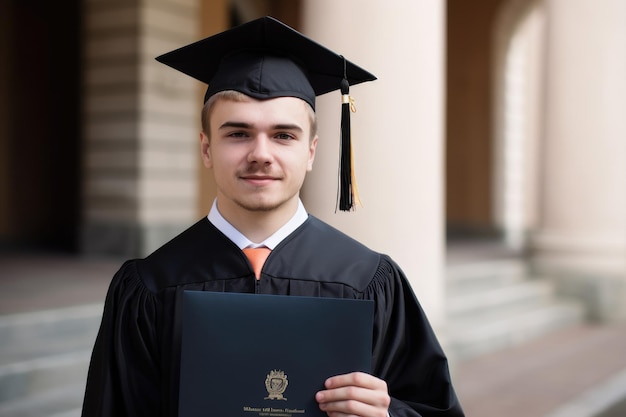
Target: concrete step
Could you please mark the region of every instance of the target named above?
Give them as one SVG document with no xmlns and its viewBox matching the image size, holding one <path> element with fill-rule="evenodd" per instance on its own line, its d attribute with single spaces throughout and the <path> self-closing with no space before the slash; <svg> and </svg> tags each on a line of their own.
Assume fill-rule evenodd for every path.
<svg viewBox="0 0 626 417">
<path fill-rule="evenodd" d="M 83 397 L 84 393 L 84 385 L 79 385 L 63 384 L 57 388 L 49 390 L 32 395 L 28 397 L 15 399 L 6 402 L 0 403 L 0 415 L 4 417 L 80 417 Z"/>
<path fill-rule="evenodd" d="M 57 417 L 79 415 L 91 351 L 100 323 L 102 311 L 102 304 L 93 304 L 60 309 L 4 316 L 0 316 L 0 415 L 8 417 L 16 416 L 39 417 Z"/>
<path fill-rule="evenodd" d="M 500 309 L 523 308 L 530 308 L 547 301 L 554 295 L 553 286 L 549 282 L 538 280 L 529 280 L 498 285 L 488 289 L 462 293 L 450 294 L 447 300 L 447 309 L 448 317 L 453 320 L 457 317 L 467 317 L 468 315 L 477 314 L 488 311 L 496 311 Z"/>
<path fill-rule="evenodd" d="M 0 403 L 32 396 L 50 390 L 54 390 L 63 385 L 84 384 L 91 352 L 87 350 L 79 350 L 56 355 L 47 356 L 17 363 L 0 366 Z"/>
<path fill-rule="evenodd" d="M 524 262 L 519 259 L 490 259 L 462 264 L 450 265 L 446 266 L 446 276 L 448 288 L 448 294 L 452 295 L 459 294 L 463 294 L 469 291 L 483 290 L 502 285 L 519 282 L 526 279 L 527 273 L 527 268 Z"/>
<path fill-rule="evenodd" d="M 511 347 L 556 330 L 581 322 L 584 317 L 584 308 L 579 303 L 557 297 L 554 291 L 554 286 L 547 278 L 530 276 L 522 258 L 507 258 L 505 259 L 483 259 L 479 261 L 452 265 L 447 266 L 447 292 L 448 348 L 457 360 L 466 360 L 502 349 Z"/>
<path fill-rule="evenodd" d="M 557 330 L 579 323 L 583 320 L 585 312 L 583 307 L 580 303 L 554 299 L 545 301 L 532 307 L 516 308 L 501 308 L 494 312 L 486 311 L 448 321 L 448 347 L 456 359 L 461 361 L 473 358 L 502 349 L 512 347 Z"/>
<path fill-rule="evenodd" d="M 102 313 L 102 304 L 90 304 L 59 309 L 47 310 L 11 315 L 0 316 L 0 366 L 65 352 L 82 348 L 91 348 L 98 330 Z"/>
</svg>

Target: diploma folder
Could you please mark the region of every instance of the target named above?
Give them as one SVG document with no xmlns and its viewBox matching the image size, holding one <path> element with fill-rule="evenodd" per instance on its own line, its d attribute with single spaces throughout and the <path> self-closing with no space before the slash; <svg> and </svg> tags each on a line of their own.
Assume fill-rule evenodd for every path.
<svg viewBox="0 0 626 417">
<path fill-rule="evenodd" d="M 371 372 L 371 359 L 374 301 L 311 297 L 193 291 L 184 291 L 179 406 L 179 417 L 326 417 L 315 400 L 315 393 L 323 388 L 324 381 L 331 376 L 356 371 Z"/>
</svg>

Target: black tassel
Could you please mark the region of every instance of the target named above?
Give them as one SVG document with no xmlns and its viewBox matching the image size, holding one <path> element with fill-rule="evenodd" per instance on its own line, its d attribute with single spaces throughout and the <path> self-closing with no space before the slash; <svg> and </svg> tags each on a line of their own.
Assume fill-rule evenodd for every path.
<svg viewBox="0 0 626 417">
<path fill-rule="evenodd" d="M 354 210 L 357 203 L 360 203 L 356 186 L 352 156 L 351 132 L 350 113 L 355 110 L 353 101 L 349 94 L 349 84 L 345 72 L 345 58 L 344 60 L 344 77 L 341 82 L 340 87 L 342 98 L 341 125 L 340 165 L 339 174 L 339 209 L 342 211 L 349 211 Z"/>
<path fill-rule="evenodd" d="M 342 105 L 341 116 L 341 137 L 340 160 L 340 174 L 339 209 L 342 211 L 350 211 L 353 207 L 351 184 L 351 138 L 350 115 L 349 86 L 348 81 L 344 78 L 341 82 Z"/>
</svg>

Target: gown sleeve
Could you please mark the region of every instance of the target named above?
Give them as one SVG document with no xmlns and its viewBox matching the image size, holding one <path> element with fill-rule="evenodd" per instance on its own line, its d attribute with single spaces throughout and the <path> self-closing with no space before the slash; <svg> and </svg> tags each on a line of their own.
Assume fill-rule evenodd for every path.
<svg viewBox="0 0 626 417">
<path fill-rule="evenodd" d="M 136 271 L 135 264 L 128 260 L 113 277 L 106 298 L 101 325 L 95 342 L 88 373 L 82 412 L 83 417 L 123 417 L 160 416 L 160 404 L 158 356 L 156 329 L 157 305 L 154 295 L 143 284 Z"/>
<path fill-rule="evenodd" d="M 462 417 L 464 414 L 452 385 L 446 357 L 430 325 L 426 316 L 401 269 L 390 258 L 383 256 L 377 272 L 364 297 L 375 300 L 374 341 L 372 367 L 374 375 L 386 381 L 389 393 L 392 398 L 389 413 L 391 417 Z"/>
</svg>

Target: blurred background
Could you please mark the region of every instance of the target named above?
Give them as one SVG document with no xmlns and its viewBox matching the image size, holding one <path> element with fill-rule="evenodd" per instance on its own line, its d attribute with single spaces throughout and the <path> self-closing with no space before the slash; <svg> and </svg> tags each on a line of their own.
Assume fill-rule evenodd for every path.
<svg viewBox="0 0 626 417">
<path fill-rule="evenodd" d="M 207 213 L 215 194 L 210 173 L 202 168 L 198 150 L 199 116 L 205 86 L 154 61 L 157 55 L 260 16 L 272 15 L 376 74 L 379 80 L 350 88 L 358 110 L 352 116 L 356 173 L 363 206 L 352 213 L 335 213 L 340 97 L 331 93 L 317 99 L 321 141 L 313 170 L 301 195 L 310 212 L 376 249 L 392 255 L 406 272 L 450 358 L 455 385 L 468 416 L 607 417 L 626 416 L 626 10 L 626 0 L 350 0 L 335 2 L 328 0 L 0 0 L 0 416 L 79 416 L 86 370 L 109 280 L 125 258 L 145 256 Z"/>
</svg>

